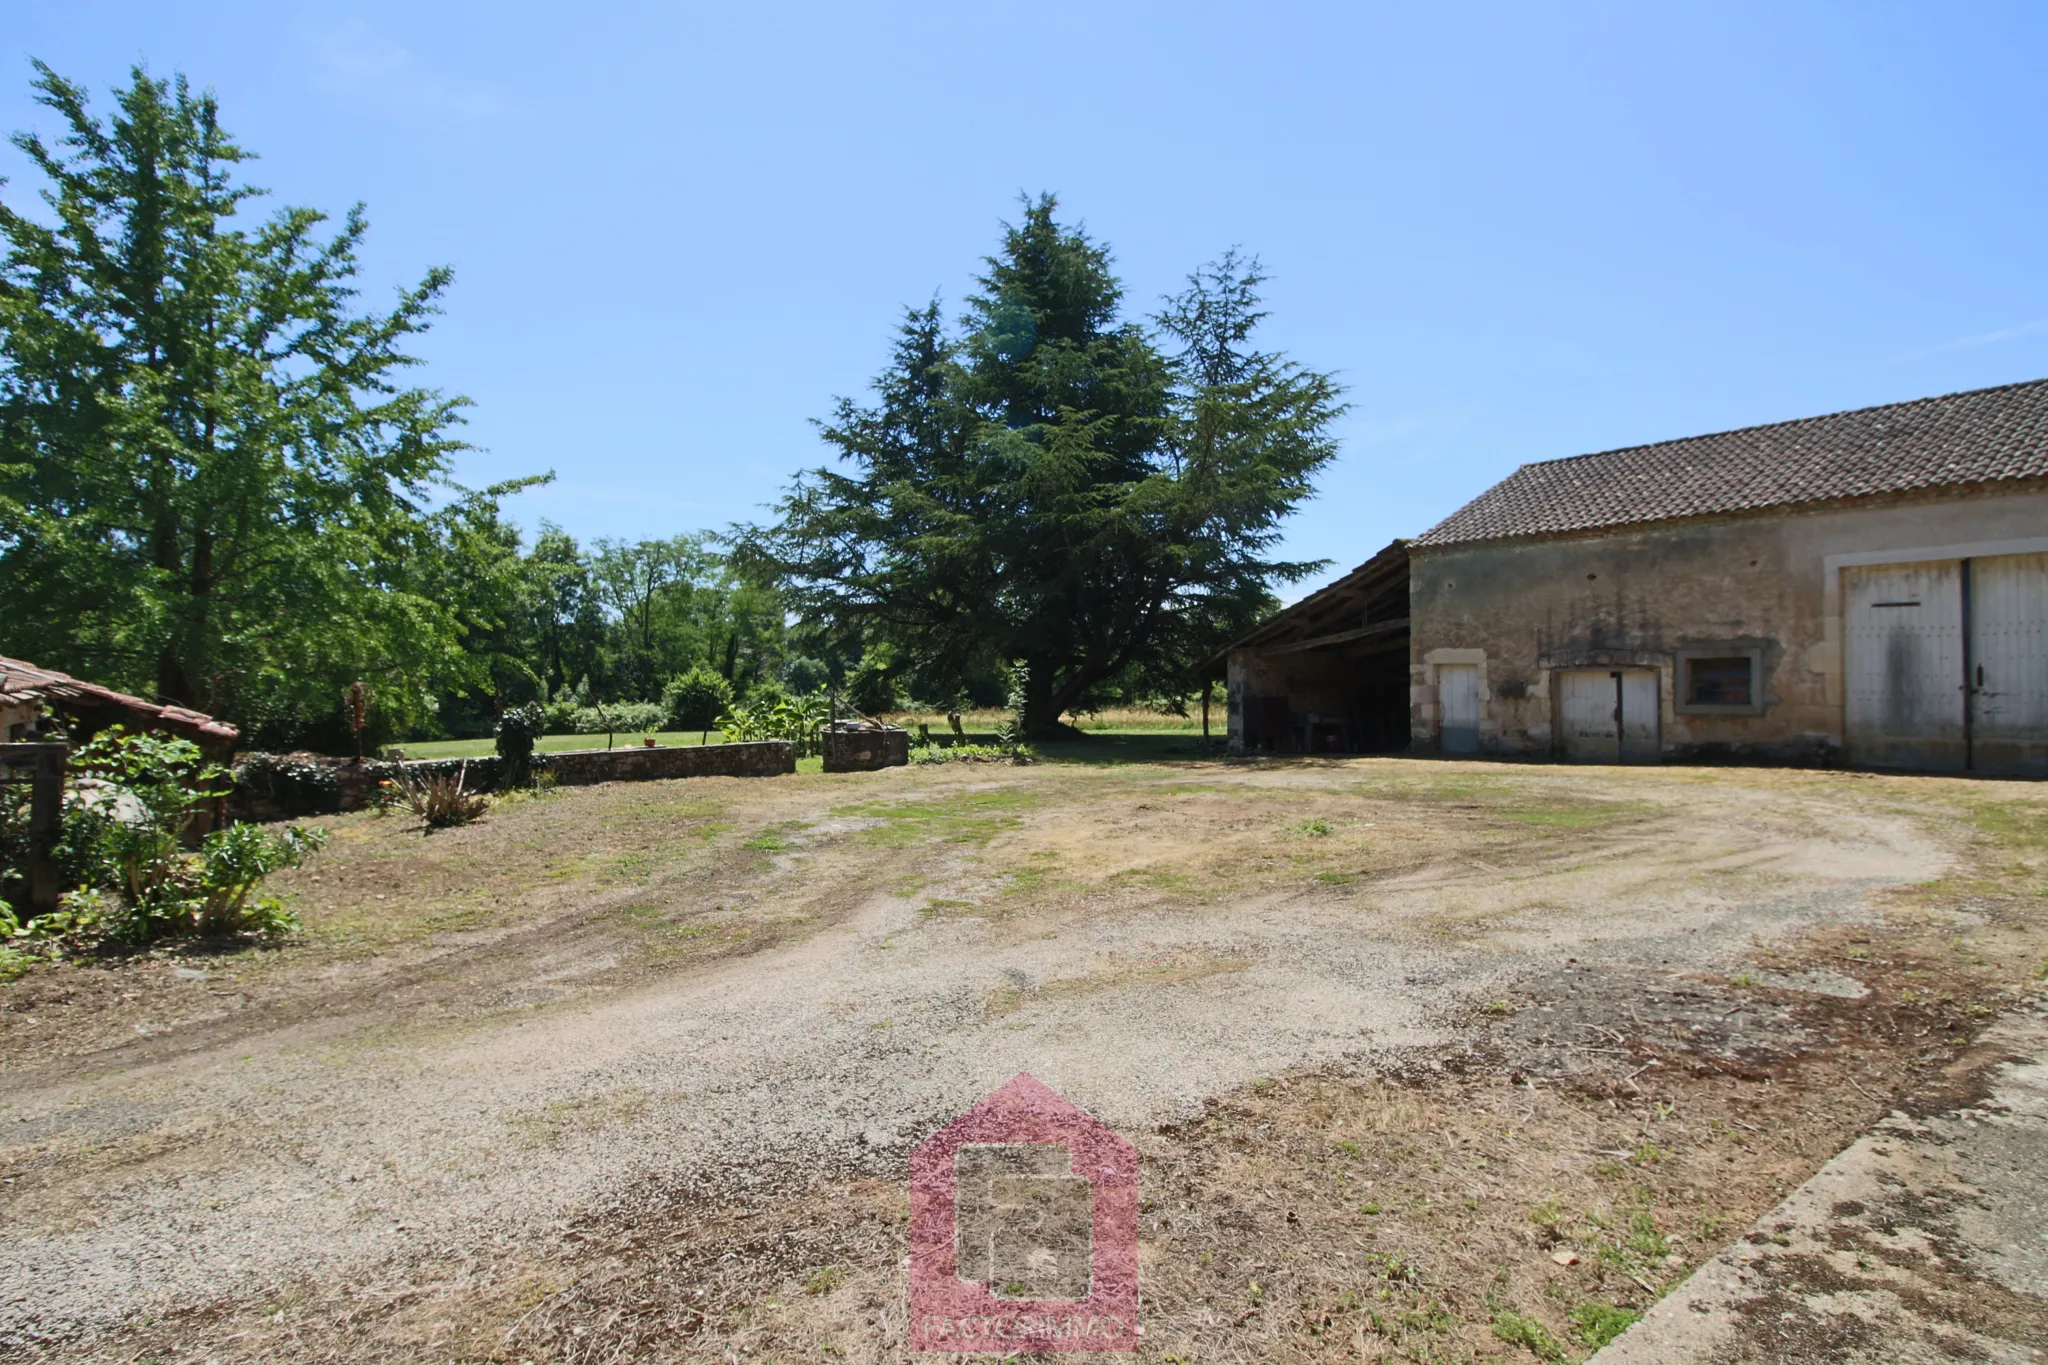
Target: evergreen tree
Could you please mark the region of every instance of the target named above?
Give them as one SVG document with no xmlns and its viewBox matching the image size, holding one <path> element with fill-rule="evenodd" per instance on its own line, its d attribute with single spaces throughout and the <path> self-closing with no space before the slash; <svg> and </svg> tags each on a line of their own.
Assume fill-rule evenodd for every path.
<svg viewBox="0 0 2048 1365">
<path fill-rule="evenodd" d="M 847 468 L 812 470 L 778 503 L 779 522 L 737 534 L 738 562 L 783 584 L 797 609 L 847 639 L 890 646 L 900 671 L 961 686 L 1016 661 L 1025 665 L 1024 724 L 1034 737 L 1057 731 L 1061 717 L 1119 678 L 1178 692 L 1178 671 L 1271 605 L 1269 583 L 1297 578 L 1319 566 L 1268 561 L 1280 519 L 1310 493 L 1312 477 L 1336 452 L 1328 430 L 1343 409 L 1334 381 L 1250 347 L 1258 320 L 1258 268 L 1231 255 L 1196 276 L 1159 318 L 1166 343 L 1119 315 L 1123 295 L 1106 249 L 1055 219 L 1056 200 L 1042 196 L 1006 234 L 969 304 L 961 335 L 949 337 L 936 304 L 908 313 L 871 407 L 843 399 L 822 432 Z"/>
</svg>

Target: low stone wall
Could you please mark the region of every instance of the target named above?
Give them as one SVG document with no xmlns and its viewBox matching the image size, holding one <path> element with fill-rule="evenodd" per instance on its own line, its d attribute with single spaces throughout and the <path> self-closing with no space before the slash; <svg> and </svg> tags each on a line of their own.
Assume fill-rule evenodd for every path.
<svg viewBox="0 0 2048 1365">
<path fill-rule="evenodd" d="M 909 735 L 907 731 L 893 726 L 842 726 L 825 729 L 822 736 L 823 769 L 827 772 L 871 771 L 891 766 L 906 766 L 909 761 Z"/>
<path fill-rule="evenodd" d="M 264 821 L 363 809 L 372 803 L 379 783 L 400 775 L 450 777 L 462 773 L 467 790 L 494 792 L 503 786 L 503 761 L 494 754 L 469 758 L 401 761 L 369 760 L 357 765 L 346 759 L 304 753 L 285 755 L 249 754 L 235 765 L 236 786 L 228 804 L 236 819 Z M 557 785 L 589 785 L 611 781 L 638 781 L 713 776 L 764 777 L 795 772 L 795 747 L 784 740 L 699 746 L 616 747 L 534 755 L 534 771 L 549 774 Z"/>
<path fill-rule="evenodd" d="M 785 740 L 708 745 L 622 747 L 562 752 L 543 756 L 546 768 L 561 785 L 583 785 L 611 781 L 630 781 L 712 776 L 761 777 L 795 773 L 795 747 Z"/>
</svg>

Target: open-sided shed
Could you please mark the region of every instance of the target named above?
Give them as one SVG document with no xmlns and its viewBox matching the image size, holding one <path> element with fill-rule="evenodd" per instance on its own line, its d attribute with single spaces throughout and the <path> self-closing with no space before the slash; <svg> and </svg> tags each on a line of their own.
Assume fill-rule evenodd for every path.
<svg viewBox="0 0 2048 1365">
<path fill-rule="evenodd" d="M 1291 605 L 1203 663 L 1197 676 L 1226 679 L 1229 746 L 1234 752 L 1367 753 L 1405 750 L 1409 741 L 1409 566 L 1406 542 L 1397 540 L 1348 574 Z"/>
</svg>

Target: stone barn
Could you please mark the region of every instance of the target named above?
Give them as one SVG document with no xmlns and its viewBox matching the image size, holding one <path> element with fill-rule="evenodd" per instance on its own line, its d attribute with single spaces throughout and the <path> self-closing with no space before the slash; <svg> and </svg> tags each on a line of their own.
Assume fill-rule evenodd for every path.
<svg viewBox="0 0 2048 1365">
<path fill-rule="evenodd" d="M 1302 716 L 1381 694 L 1387 664 L 1370 646 L 1375 622 L 1406 644 L 1409 746 L 1419 752 L 1635 762 L 1735 759 L 2048 776 L 2048 381 L 2037 381 L 1526 465 L 1439 524 L 1273 619 L 1228 652 L 1234 746 L 1341 748 Z M 1313 605 L 1378 564 L 1390 587 L 1397 556 L 1405 610 L 1379 597 L 1361 615 L 1355 591 L 1334 611 Z"/>
</svg>

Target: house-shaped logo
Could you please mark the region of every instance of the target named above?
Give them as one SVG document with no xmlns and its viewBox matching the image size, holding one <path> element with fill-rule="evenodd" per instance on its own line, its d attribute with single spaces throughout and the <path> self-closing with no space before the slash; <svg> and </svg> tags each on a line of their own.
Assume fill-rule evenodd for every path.
<svg viewBox="0 0 2048 1365">
<path fill-rule="evenodd" d="M 1137 1260 L 1138 1156 L 1131 1144 L 1028 1074 L 1021 1074 L 921 1143 L 912 1156 L 910 1322 L 914 1350 L 956 1352 L 1134 1351 L 1139 1343 Z"/>
</svg>

